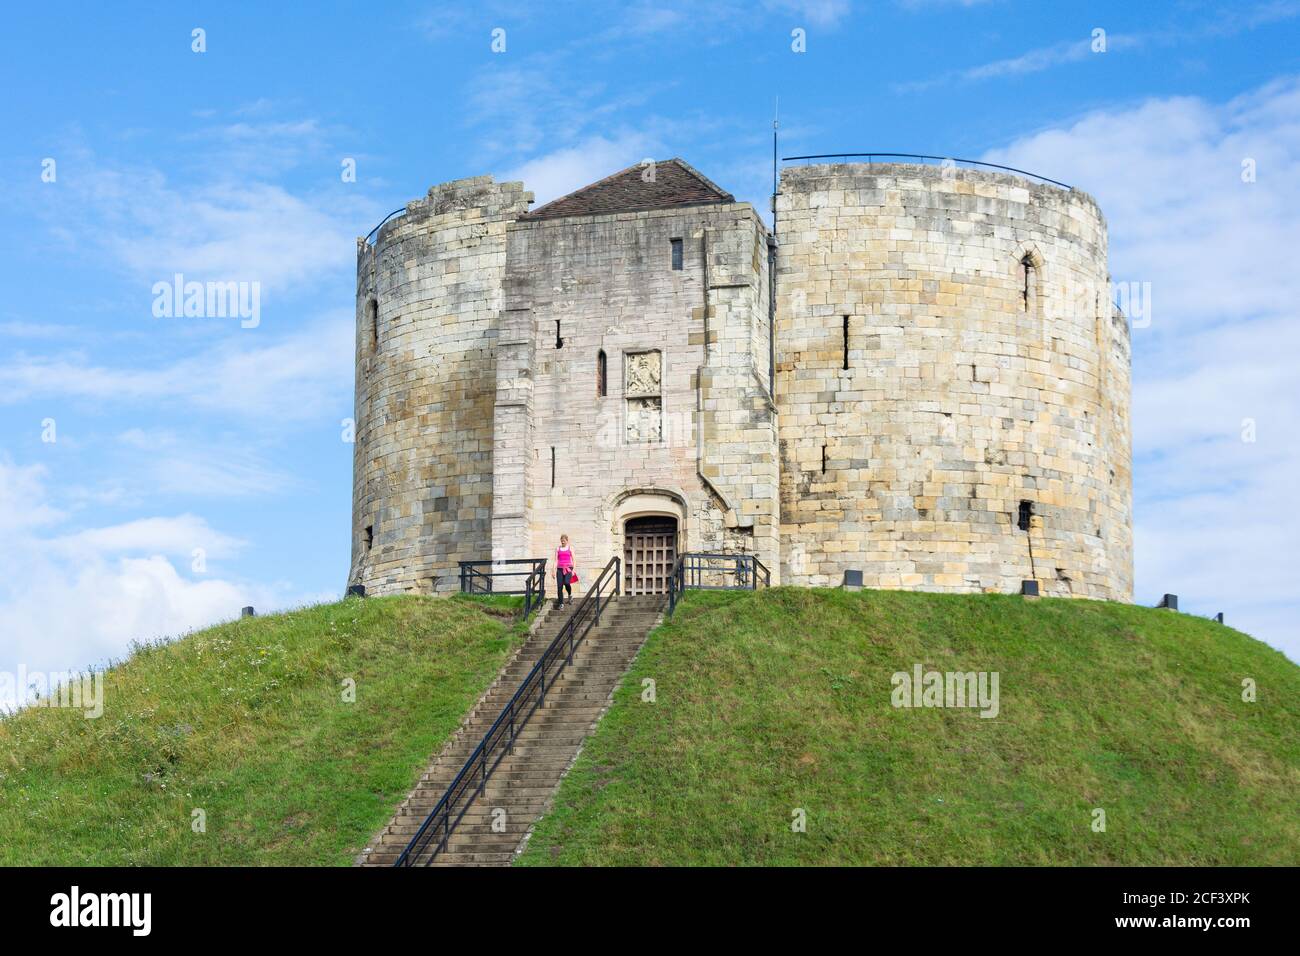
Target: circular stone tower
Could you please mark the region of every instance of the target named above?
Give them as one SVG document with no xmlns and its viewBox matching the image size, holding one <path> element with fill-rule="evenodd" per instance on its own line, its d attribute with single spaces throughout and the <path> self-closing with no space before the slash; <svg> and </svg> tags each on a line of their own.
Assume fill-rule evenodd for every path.
<svg viewBox="0 0 1300 956">
<path fill-rule="evenodd" d="M 520 183 L 496 183 L 486 176 L 441 184 L 379 229 L 373 244 L 358 240 L 355 433 L 352 559 L 348 585 L 364 585 L 369 593 L 449 591 L 458 588 L 458 561 L 491 558 L 493 411 L 495 395 L 495 347 L 506 255 L 506 226 L 527 210 L 531 196 Z"/>
<path fill-rule="evenodd" d="M 780 428 L 782 582 L 838 586 L 848 571 L 862 571 L 864 585 L 942 591 L 1019 591 L 1022 580 L 1037 580 L 1042 593 L 1128 601 L 1132 599 L 1131 442 L 1129 423 L 1129 344 L 1126 320 L 1110 302 L 1105 220 L 1087 194 L 999 173 L 905 164 L 837 164 L 786 168 L 778 197 L 777 360 L 776 394 Z"/>
</svg>

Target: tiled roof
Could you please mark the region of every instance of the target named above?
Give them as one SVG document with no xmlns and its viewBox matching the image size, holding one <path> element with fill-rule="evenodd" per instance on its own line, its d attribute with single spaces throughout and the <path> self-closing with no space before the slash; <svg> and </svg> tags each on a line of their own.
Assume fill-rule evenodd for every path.
<svg viewBox="0 0 1300 956">
<path fill-rule="evenodd" d="M 652 181 L 647 181 L 647 167 L 637 164 L 539 207 L 519 218 L 528 220 L 594 215 L 695 205 L 734 202 L 734 197 L 717 186 L 679 158 L 655 162 Z"/>
</svg>

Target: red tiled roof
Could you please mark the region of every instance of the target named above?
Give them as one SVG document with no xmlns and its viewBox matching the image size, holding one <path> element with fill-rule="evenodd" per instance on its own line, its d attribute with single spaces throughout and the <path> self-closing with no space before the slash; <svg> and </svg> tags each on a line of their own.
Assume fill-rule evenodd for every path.
<svg viewBox="0 0 1300 956">
<path fill-rule="evenodd" d="M 521 216 L 525 220 L 594 215 L 695 205 L 735 202 L 734 197 L 717 186 L 679 158 L 654 163 L 653 181 L 647 181 L 647 167 L 637 164 L 541 206 Z"/>
</svg>

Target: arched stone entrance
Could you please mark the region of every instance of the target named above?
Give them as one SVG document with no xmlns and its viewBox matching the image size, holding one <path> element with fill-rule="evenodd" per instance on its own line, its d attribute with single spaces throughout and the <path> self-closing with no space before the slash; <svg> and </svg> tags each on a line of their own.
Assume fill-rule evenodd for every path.
<svg viewBox="0 0 1300 956">
<path fill-rule="evenodd" d="M 615 547 L 623 562 L 623 589 L 626 594 L 662 593 L 667 591 L 670 576 L 680 551 L 684 548 L 687 534 L 687 512 L 684 495 L 678 489 L 668 488 L 644 487 L 624 490 L 612 498 L 607 505 L 612 519 L 610 527 Z"/>
</svg>

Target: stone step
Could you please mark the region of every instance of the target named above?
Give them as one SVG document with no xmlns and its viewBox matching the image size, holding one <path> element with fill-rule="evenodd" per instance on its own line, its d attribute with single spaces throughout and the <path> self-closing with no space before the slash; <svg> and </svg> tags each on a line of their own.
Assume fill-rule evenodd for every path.
<svg viewBox="0 0 1300 956">
<path fill-rule="evenodd" d="M 545 798 L 525 800 L 522 798 L 505 803 L 494 802 L 488 798 L 478 798 L 466 808 L 463 822 L 471 824 L 479 824 L 493 821 L 492 811 L 499 808 L 506 810 L 507 818 L 518 820 L 528 813 L 541 808 L 546 802 Z M 394 818 L 389 829 L 413 835 L 437 803 L 436 799 L 429 801 L 427 806 L 403 808 L 403 812 Z"/>
<path fill-rule="evenodd" d="M 463 814 L 451 835 L 447 849 L 437 857 L 436 865 L 508 865 L 518 844 L 553 796 L 557 786 L 654 624 L 660 619 L 665 602 L 662 597 L 620 597 L 603 608 L 600 622 L 592 626 L 573 650 L 572 662 L 548 673 L 545 699 L 524 721 L 512 749 L 505 752 L 486 783 L 482 796 L 473 788 L 465 794 Z M 370 850 L 367 862 L 372 865 L 390 865 L 412 839 L 492 725 L 561 631 L 573 610 L 548 608 L 516 658 L 501 671 L 492 690 L 479 702 L 462 735 L 421 778 L 417 786 Z M 504 810 L 505 831 L 500 830 L 502 818 L 492 811 Z M 535 696 L 524 705 L 531 707 Z"/>
<path fill-rule="evenodd" d="M 484 866 L 488 865 L 507 866 L 513 861 L 513 852 L 507 853 L 449 853 L 444 855 L 440 854 L 430 866 Z"/>
<path fill-rule="evenodd" d="M 517 822 L 528 818 L 531 823 L 531 815 L 542 808 L 546 802 L 546 798 L 530 799 L 526 800 L 522 798 L 504 803 L 486 798 L 478 798 L 466 810 L 462 822 L 470 825 L 491 823 L 495 819 L 492 814 L 497 809 L 506 810 L 506 820 Z M 428 806 L 419 808 L 411 807 L 409 811 L 395 817 L 388 828 L 389 832 L 399 832 L 405 834 L 407 840 L 417 831 L 432 810 L 437 801 L 430 801 Z"/>
</svg>

